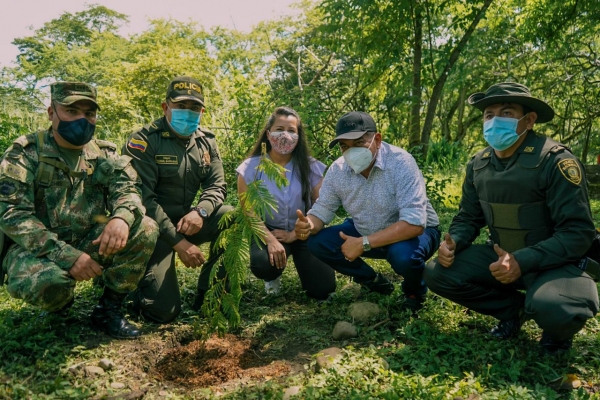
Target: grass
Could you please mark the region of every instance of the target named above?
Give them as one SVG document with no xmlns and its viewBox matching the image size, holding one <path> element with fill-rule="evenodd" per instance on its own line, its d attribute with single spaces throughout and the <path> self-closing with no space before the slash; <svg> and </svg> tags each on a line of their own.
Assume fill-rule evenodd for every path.
<svg viewBox="0 0 600 400">
<path fill-rule="evenodd" d="M 263 379 L 216 388 L 188 388 L 161 381 L 153 373 L 153 367 L 167 349 L 185 333 L 206 323 L 189 308 L 195 286 L 197 271 L 180 267 L 179 278 L 185 304 L 180 318 L 172 325 L 141 324 L 146 333 L 142 339 L 130 342 L 113 340 L 90 329 L 88 325 L 89 315 L 101 292 L 88 281 L 77 285 L 75 305 L 66 319 L 40 315 L 40 311 L 8 296 L 5 286 L 0 289 L 0 399 L 117 398 L 140 388 L 145 390 L 145 398 L 187 399 L 220 397 L 236 399 L 281 399 L 286 388 L 299 385 L 302 389 L 301 398 L 356 399 L 372 398 L 393 399 L 452 399 L 456 398 L 509 399 L 578 399 L 599 398 L 600 382 L 600 318 L 589 319 L 585 329 L 576 336 L 573 351 L 561 357 L 542 356 L 537 345 L 541 332 L 530 320 L 517 339 L 501 342 L 490 339 L 486 332 L 496 323 L 492 318 L 476 314 L 437 296 L 430 295 L 418 319 L 399 311 L 396 305 L 400 294 L 398 289 L 389 297 L 362 293 L 360 299 L 378 303 L 386 312 L 367 325 L 359 325 L 359 338 L 337 342 L 330 337 L 333 327 L 338 320 L 352 322 L 346 311 L 354 300 L 350 292 L 341 289 L 350 281 L 339 274 L 337 296 L 324 304 L 311 300 L 301 292 L 298 278 L 292 263 L 283 274 L 284 291 L 280 297 L 265 296 L 262 281 L 250 278 L 245 285 L 242 303 L 242 323 L 235 335 L 256 340 L 269 359 L 296 360 L 303 372 L 284 379 Z M 344 348 L 344 358 L 332 369 L 316 373 L 312 369 L 317 351 L 334 346 Z M 93 378 L 69 372 L 69 368 L 79 365 L 92 365 L 102 358 L 112 359 L 118 367 L 102 376 Z M 555 381 L 567 376 L 580 379 L 581 386 L 572 390 L 558 390 Z M 400 282 L 385 262 L 373 260 L 374 267 Z M 449 209 L 440 213 L 443 231 L 447 229 L 454 211 Z M 594 217 L 598 221 L 600 202 L 592 202 Z M 125 382 L 126 389 L 112 387 L 114 382 Z"/>
</svg>

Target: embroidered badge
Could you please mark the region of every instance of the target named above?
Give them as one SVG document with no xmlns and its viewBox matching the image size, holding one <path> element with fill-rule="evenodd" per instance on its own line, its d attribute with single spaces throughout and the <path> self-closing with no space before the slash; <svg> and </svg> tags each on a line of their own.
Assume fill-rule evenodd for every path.
<svg viewBox="0 0 600 400">
<path fill-rule="evenodd" d="M 528 147 L 525 147 L 523 151 L 526 153 L 533 153 L 535 149 L 535 148 L 531 146 L 526 146 Z"/>
<path fill-rule="evenodd" d="M 210 155 L 208 151 L 204 151 L 203 154 L 203 164 L 205 165 L 209 165 L 211 163 L 211 159 Z"/>
<path fill-rule="evenodd" d="M 178 165 L 178 157 L 175 155 L 155 155 L 155 160 L 157 164 L 166 165 Z"/>
<path fill-rule="evenodd" d="M 162 132 L 161 136 L 165 138 L 170 137 L 171 137 L 171 134 L 169 132 L 165 131 L 163 132 Z"/>
<path fill-rule="evenodd" d="M 5 181 L 0 181 L 0 195 L 3 196 L 10 196 L 16 192 L 17 190 L 16 186 L 14 182 L 3 180 Z"/>
<path fill-rule="evenodd" d="M 561 161 L 557 164 L 563 176 L 570 182 L 576 185 L 580 185 L 582 178 L 582 173 L 579 164 L 575 160 L 571 159 L 566 159 Z"/>
<path fill-rule="evenodd" d="M 482 156 L 482 158 L 485 158 L 490 157 L 491 152 L 490 154 L 490 152 L 485 152 Z"/>
<path fill-rule="evenodd" d="M 147 142 L 143 140 L 139 139 L 131 138 L 129 142 L 128 143 L 128 147 L 139 150 L 144 153 L 147 146 Z"/>
<path fill-rule="evenodd" d="M 0 174 L 18 181 L 25 183 L 27 182 L 26 177 L 27 179 L 27 170 L 23 167 L 7 163 L 3 163 L 0 167 Z"/>
</svg>

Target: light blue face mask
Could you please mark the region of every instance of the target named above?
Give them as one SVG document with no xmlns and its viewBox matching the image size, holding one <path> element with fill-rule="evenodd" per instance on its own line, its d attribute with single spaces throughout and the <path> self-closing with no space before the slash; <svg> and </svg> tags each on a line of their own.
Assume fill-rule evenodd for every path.
<svg viewBox="0 0 600 400">
<path fill-rule="evenodd" d="M 171 109 L 171 121 L 169 122 L 171 126 L 175 131 L 177 133 L 182 136 L 191 136 L 197 129 L 200 123 L 201 117 L 201 113 L 186 109 Z"/>
<path fill-rule="evenodd" d="M 527 129 L 520 134 L 516 132 L 519 120 L 525 118 L 526 114 L 520 119 L 501 117 L 494 117 L 490 120 L 484 122 L 484 138 L 491 147 L 498 151 L 504 151 L 515 143 L 516 143 L 520 136 L 527 132 Z"/>
</svg>

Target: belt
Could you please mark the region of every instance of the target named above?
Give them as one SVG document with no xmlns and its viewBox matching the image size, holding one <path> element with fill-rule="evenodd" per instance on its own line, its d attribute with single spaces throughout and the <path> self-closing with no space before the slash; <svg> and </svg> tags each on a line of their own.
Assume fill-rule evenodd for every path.
<svg viewBox="0 0 600 400">
<path fill-rule="evenodd" d="M 579 268 L 586 272 L 594 281 L 598 281 L 600 278 L 600 263 L 589 257 L 586 257 L 581 260 L 579 264 Z"/>
</svg>

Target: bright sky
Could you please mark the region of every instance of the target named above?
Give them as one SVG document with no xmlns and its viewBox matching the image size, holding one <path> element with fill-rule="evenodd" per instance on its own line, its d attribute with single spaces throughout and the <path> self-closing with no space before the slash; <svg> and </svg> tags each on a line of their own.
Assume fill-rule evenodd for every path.
<svg viewBox="0 0 600 400">
<path fill-rule="evenodd" d="M 58 17 L 65 12 L 75 13 L 84 10 L 87 4 L 99 4 L 129 16 L 129 24 L 121 29 L 121 34 L 127 35 L 144 31 L 148 26 L 148 19 L 169 18 L 184 22 L 194 21 L 208 29 L 214 26 L 222 26 L 227 28 L 248 31 L 260 21 L 273 19 L 283 15 L 298 14 L 298 9 L 289 6 L 298 0 L 131 0 L 0 0 L 0 9 L 3 16 L 0 26 L 0 66 L 10 65 L 16 58 L 19 49 L 11 43 L 15 38 L 32 35 L 32 29 L 38 29 L 46 22 Z"/>
</svg>

